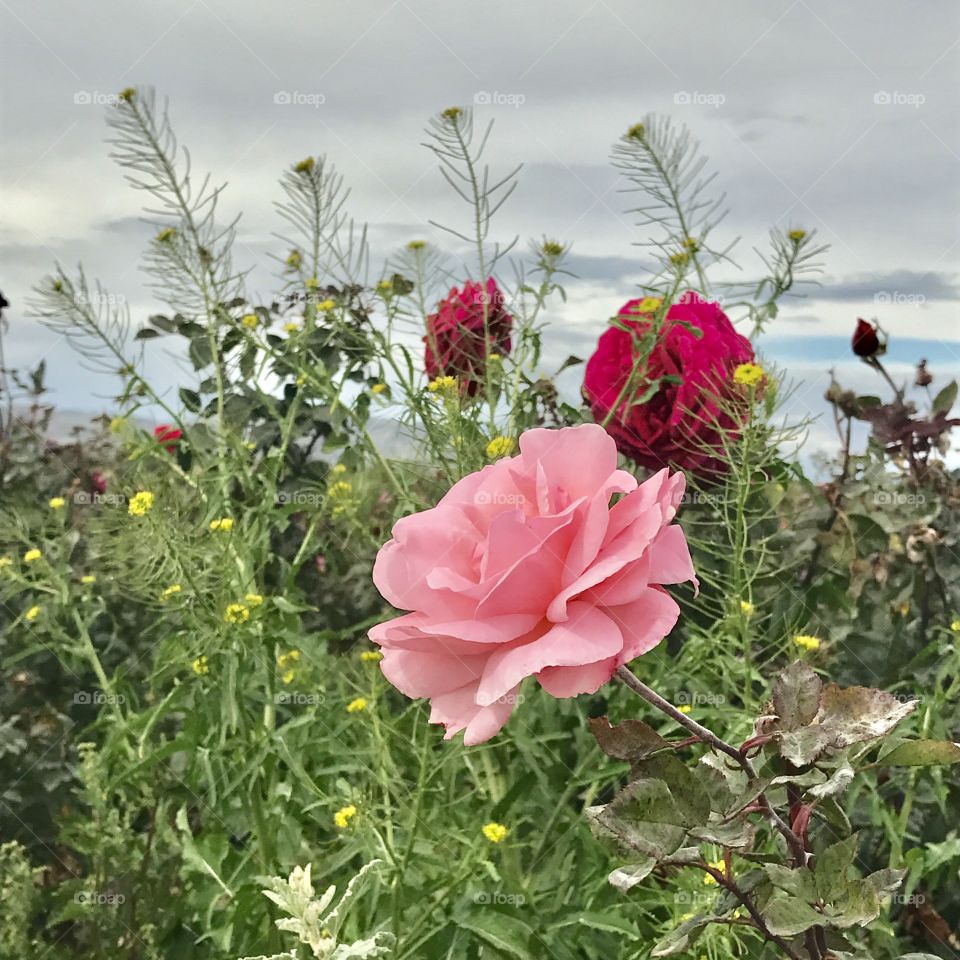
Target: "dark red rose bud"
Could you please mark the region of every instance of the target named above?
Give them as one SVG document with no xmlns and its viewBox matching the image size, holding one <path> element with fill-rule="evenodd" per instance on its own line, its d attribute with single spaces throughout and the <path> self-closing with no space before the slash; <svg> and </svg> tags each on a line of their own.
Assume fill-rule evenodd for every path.
<svg viewBox="0 0 960 960">
<path fill-rule="evenodd" d="M 99 471 L 95 470 L 91 474 L 90 480 L 92 489 L 96 493 L 101 495 L 107 492 L 107 481 L 103 474 Z"/>
<path fill-rule="evenodd" d="M 493 278 L 487 278 L 486 289 L 478 283 L 469 280 L 460 291 L 455 286 L 438 306 L 436 312 L 427 317 L 427 331 L 424 339 L 426 373 L 431 380 L 444 376 L 457 377 L 462 390 L 471 395 L 475 394 L 490 362 L 510 353 L 513 319 L 506 309 L 504 296 Z"/>
<path fill-rule="evenodd" d="M 182 431 L 176 428 L 166 424 L 158 425 L 154 430 L 154 435 L 158 442 L 164 445 L 167 452 L 171 454 L 176 454 L 178 442 L 182 436 Z"/>
<path fill-rule="evenodd" d="M 882 349 L 876 326 L 858 317 L 856 328 L 852 338 L 852 350 L 858 356 L 864 358 L 872 358 Z"/>
</svg>

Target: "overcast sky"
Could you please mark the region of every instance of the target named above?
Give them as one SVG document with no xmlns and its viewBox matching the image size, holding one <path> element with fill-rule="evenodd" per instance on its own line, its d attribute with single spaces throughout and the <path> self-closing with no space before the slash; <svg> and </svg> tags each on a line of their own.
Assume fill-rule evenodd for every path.
<svg viewBox="0 0 960 960">
<path fill-rule="evenodd" d="M 421 141 L 428 116 L 451 104 L 476 104 L 478 119 L 496 118 L 489 156 L 495 170 L 523 161 L 520 186 L 496 223 L 498 238 L 556 236 L 574 249 L 569 304 L 552 312 L 551 357 L 589 350 L 605 323 L 643 278 L 628 201 L 608 160 L 611 145 L 631 123 L 652 110 L 685 122 L 701 141 L 732 211 L 720 234 L 742 237 L 737 256 L 745 277 L 754 276 L 769 226 L 814 228 L 830 246 L 822 288 L 808 299 L 789 302 L 760 347 L 805 383 L 800 393 L 814 410 L 829 365 L 864 384 L 870 372 L 850 362 L 847 344 L 855 316 L 878 317 L 893 336 L 892 366 L 906 377 L 911 362 L 925 352 L 939 378 L 960 371 L 960 6 L 953 0 L 873 1 L 753 0 L 724 4 L 638 0 L 488 0 L 484 5 L 451 0 L 292 0 L 271 5 L 243 0 L 168 0 L 164 4 L 73 0 L 0 0 L 3 58 L 0 237 L 0 287 L 12 303 L 8 360 L 23 367 L 46 355 L 59 405 L 99 412 L 113 387 L 82 372 L 65 344 L 24 318 L 24 295 L 55 261 L 83 265 L 143 317 L 155 307 L 143 287 L 137 257 L 152 231 L 139 221 L 141 198 L 126 187 L 105 146 L 105 99 L 129 84 L 150 84 L 169 99 L 173 125 L 197 167 L 229 182 L 223 211 L 242 212 L 237 259 L 252 269 L 252 292 L 269 295 L 273 275 L 267 254 L 283 250 L 270 236 L 280 225 L 272 206 L 279 171 L 307 154 L 328 154 L 352 188 L 351 211 L 370 223 L 374 254 L 385 257 L 413 237 L 440 240 L 428 219 L 462 224 L 465 211 L 449 193 Z M 168 363 L 157 374 L 176 379 Z"/>
</svg>

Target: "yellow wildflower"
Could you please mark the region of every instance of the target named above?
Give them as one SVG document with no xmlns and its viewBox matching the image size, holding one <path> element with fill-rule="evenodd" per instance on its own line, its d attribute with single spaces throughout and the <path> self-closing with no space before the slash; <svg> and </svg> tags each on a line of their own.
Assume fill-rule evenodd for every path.
<svg viewBox="0 0 960 960">
<path fill-rule="evenodd" d="M 733 379 L 736 383 L 748 386 L 754 386 L 762 382 L 765 378 L 765 373 L 763 369 L 760 365 L 752 363 L 743 363 L 736 367 L 733 374 Z"/>
<path fill-rule="evenodd" d="M 688 912 L 683 914 L 679 917 L 680 923 L 685 922 L 693 918 L 694 914 L 692 912 Z"/>
<path fill-rule="evenodd" d="M 725 874 L 725 864 L 723 860 L 719 860 L 708 863 L 709 866 L 723 874 Z M 718 881 L 714 877 L 709 874 L 704 875 L 703 883 L 706 885 L 717 885 Z"/>
<path fill-rule="evenodd" d="M 36 605 L 29 608 L 25 614 L 25 619 L 30 622 L 35 621 L 39 616 L 41 612 L 41 607 Z"/>
<path fill-rule="evenodd" d="M 303 174 L 304 173 L 309 174 L 315 169 L 315 160 L 313 156 L 309 156 L 294 165 L 294 172 Z"/>
<path fill-rule="evenodd" d="M 653 296 L 645 296 L 636 307 L 636 312 L 640 314 L 651 314 L 659 310 L 662 305 L 662 298 Z"/>
<path fill-rule="evenodd" d="M 441 116 L 452 124 L 455 125 L 464 112 L 461 107 L 453 106 L 442 111 Z"/>
<path fill-rule="evenodd" d="M 110 432 L 115 433 L 119 432 L 127 423 L 127 419 L 124 417 L 116 417 L 111 419 L 109 426 Z"/>
<path fill-rule="evenodd" d="M 541 251 L 545 257 L 554 258 L 560 257 L 564 253 L 565 249 L 564 245 L 557 241 L 549 240 L 545 240 L 541 247 Z"/>
<path fill-rule="evenodd" d="M 422 240 L 412 240 L 407 243 L 407 248 L 412 251 L 418 251 L 424 249 L 426 243 Z"/>
<path fill-rule="evenodd" d="M 347 467 L 341 463 L 337 463 L 330 469 L 333 474 L 341 475 L 347 472 Z"/>
<path fill-rule="evenodd" d="M 806 237 L 807 233 L 805 229 L 794 229 L 789 231 L 787 235 L 789 239 L 795 243 L 799 243 Z"/>
<path fill-rule="evenodd" d="M 91 574 L 81 576 L 80 581 L 83 584 L 87 585 L 95 583 L 97 579 L 95 575 Z"/>
<path fill-rule="evenodd" d="M 684 240 L 683 243 L 684 248 L 692 253 L 695 253 L 699 251 L 699 242 L 696 238 L 687 236 Z"/>
<path fill-rule="evenodd" d="M 293 321 L 289 321 L 284 326 L 284 331 L 289 334 L 294 334 L 300 331 L 300 327 L 299 323 Z"/>
<path fill-rule="evenodd" d="M 951 623 L 950 628 L 952 632 L 956 633 L 960 633 L 960 618 L 954 619 Z"/>
<path fill-rule="evenodd" d="M 128 103 L 132 101 L 137 93 L 134 87 L 125 87 L 118 95 L 119 99 Z"/>
<path fill-rule="evenodd" d="M 277 656 L 277 665 L 282 668 L 287 666 L 291 662 L 299 662 L 300 658 L 300 650 L 294 649 Z"/>
<path fill-rule="evenodd" d="M 745 600 L 740 600 L 740 606 L 741 612 L 748 617 L 752 616 L 755 611 L 754 605 L 750 602 Z"/>
<path fill-rule="evenodd" d="M 334 824 L 339 829 L 346 829 L 351 821 L 358 812 L 356 806 L 351 804 L 343 807 L 334 813 Z"/>
<path fill-rule="evenodd" d="M 360 660 L 363 662 L 367 662 L 372 663 L 381 661 L 383 658 L 383 654 L 379 651 L 372 651 L 369 650 L 360 652 Z"/>
<path fill-rule="evenodd" d="M 155 237 L 155 241 L 162 243 L 169 241 L 176 235 L 176 228 L 172 227 L 165 227 L 158 232 Z"/>
<path fill-rule="evenodd" d="M 457 381 L 455 377 L 451 376 L 441 376 L 429 382 L 428 386 L 428 390 L 433 393 L 440 393 L 452 396 L 456 394 L 457 390 Z"/>
<path fill-rule="evenodd" d="M 259 319 L 256 314 L 250 313 L 241 317 L 240 322 L 246 329 L 255 329 L 259 323 Z"/>
<path fill-rule="evenodd" d="M 645 126 L 641 123 L 637 123 L 630 127 L 627 131 L 625 135 L 627 138 L 642 141 L 645 136 Z"/>
<path fill-rule="evenodd" d="M 353 489 L 352 485 L 349 481 L 341 480 L 333 483 L 328 489 L 328 495 L 334 498 L 339 498 L 349 495 Z"/>
<path fill-rule="evenodd" d="M 821 645 L 821 640 L 815 636 L 809 635 L 795 635 L 793 638 L 793 643 L 802 649 L 810 651 L 814 651 L 819 649 Z"/>
<path fill-rule="evenodd" d="M 347 705 L 346 710 L 350 714 L 364 711 L 368 705 L 368 701 L 362 697 L 358 697 L 353 700 Z"/>
<path fill-rule="evenodd" d="M 182 585 L 178 583 L 175 583 L 164 589 L 160 594 L 160 600 L 162 601 L 168 599 L 173 596 L 180 593 L 182 590 Z"/>
<path fill-rule="evenodd" d="M 307 381 L 306 375 L 300 373 L 297 377 L 295 382 L 296 386 L 303 386 Z"/>
<path fill-rule="evenodd" d="M 387 389 L 386 384 L 382 383 L 375 383 L 371 388 L 371 392 L 374 394 L 381 394 Z"/>
<path fill-rule="evenodd" d="M 669 260 L 671 264 L 681 267 L 685 266 L 689 261 L 689 253 L 685 251 L 681 251 L 670 255 Z"/>
<path fill-rule="evenodd" d="M 224 615 L 224 619 L 227 623 L 236 624 L 244 623 L 249 620 L 250 612 L 246 605 L 239 603 L 232 603 L 227 606 Z"/>
<path fill-rule="evenodd" d="M 193 672 L 198 675 L 204 675 L 209 673 L 209 667 L 207 655 L 201 655 L 192 661 L 192 666 Z"/>
<path fill-rule="evenodd" d="M 297 250 L 292 250 L 286 259 L 286 265 L 291 268 L 296 269 L 301 265 L 302 259 L 301 253 Z"/>
<path fill-rule="evenodd" d="M 486 823 L 482 828 L 482 832 L 485 838 L 491 843 L 498 844 L 502 842 L 507 836 L 509 832 L 508 828 L 502 824 L 495 822 Z"/>
<path fill-rule="evenodd" d="M 489 459 L 497 459 L 512 453 L 516 445 L 514 440 L 510 438 L 502 436 L 492 438 L 486 448 L 486 454 Z"/>
<path fill-rule="evenodd" d="M 688 704 L 684 704 L 677 707 L 679 712 L 685 715 L 689 714 L 692 710 L 692 706 Z"/>
<path fill-rule="evenodd" d="M 326 299 L 317 304 L 317 310 L 326 312 L 334 309 L 336 305 L 335 301 L 331 299 Z"/>
<path fill-rule="evenodd" d="M 244 599 L 247 605 L 251 607 L 256 607 L 262 605 L 264 599 L 262 595 L 251 593 L 246 593 Z"/>
<path fill-rule="evenodd" d="M 295 678 L 295 672 L 292 668 L 283 673 L 281 677 L 281 681 L 286 685 L 292 683 Z"/>
<path fill-rule="evenodd" d="M 319 288 L 319 280 L 315 277 L 309 277 L 305 282 L 305 287 L 309 290 L 313 291 Z"/>
<path fill-rule="evenodd" d="M 34 548 L 25 552 L 23 556 L 23 561 L 28 564 L 30 564 L 38 560 L 42 557 L 42 552 L 38 549 Z"/>
<path fill-rule="evenodd" d="M 64 508 L 66 502 L 63 497 L 54 497 L 49 500 L 48 505 L 52 510 L 59 510 Z"/>
<path fill-rule="evenodd" d="M 231 531 L 234 525 L 234 519 L 227 517 L 214 519 L 210 522 L 209 527 L 210 531 L 228 532 Z"/>
<path fill-rule="evenodd" d="M 0 557 L 0 569 L 11 566 L 13 564 L 13 560 L 8 556 Z"/>
<path fill-rule="evenodd" d="M 909 614 L 911 607 L 910 601 L 905 601 L 899 605 L 897 609 L 900 616 L 905 617 Z"/>
<path fill-rule="evenodd" d="M 138 491 L 131 499 L 128 505 L 128 515 L 142 517 L 151 509 L 154 503 L 154 493 L 147 491 Z"/>
</svg>

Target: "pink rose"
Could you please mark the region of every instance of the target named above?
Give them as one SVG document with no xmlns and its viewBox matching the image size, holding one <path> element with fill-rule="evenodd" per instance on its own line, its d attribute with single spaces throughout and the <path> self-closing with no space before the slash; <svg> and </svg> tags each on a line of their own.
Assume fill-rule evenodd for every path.
<svg viewBox="0 0 960 960">
<path fill-rule="evenodd" d="M 673 520 L 684 489 L 684 476 L 663 470 L 640 486 L 632 475 L 618 468 L 615 442 L 596 424 L 555 430 L 533 429 L 520 436 L 518 456 L 500 460 L 457 482 L 435 508 L 399 520 L 377 557 L 372 578 L 383 596 L 397 608 L 413 611 L 376 626 L 368 634 L 385 654 L 380 666 L 388 680 L 407 696 L 432 699 L 431 721 L 444 724 L 447 738 L 464 729 L 466 744 L 481 743 L 497 733 L 509 717 L 520 681 L 532 674 L 553 697 L 595 692 L 623 664 L 655 647 L 676 623 L 680 608 L 660 585 L 696 581 L 684 535 Z M 611 508 L 613 494 L 626 494 Z"/>
<path fill-rule="evenodd" d="M 751 342 L 737 332 L 717 303 L 708 302 L 690 291 L 670 307 L 652 343 L 638 343 L 651 329 L 651 316 L 638 311 L 643 300 L 631 300 L 620 309 L 616 324 L 603 333 L 585 369 L 584 394 L 597 421 L 604 423 L 622 453 L 638 463 L 654 470 L 671 464 L 706 477 L 726 470 L 722 454 L 724 436 L 735 437 L 749 412 L 746 390 L 731 379 L 736 366 L 755 360 Z"/>
</svg>

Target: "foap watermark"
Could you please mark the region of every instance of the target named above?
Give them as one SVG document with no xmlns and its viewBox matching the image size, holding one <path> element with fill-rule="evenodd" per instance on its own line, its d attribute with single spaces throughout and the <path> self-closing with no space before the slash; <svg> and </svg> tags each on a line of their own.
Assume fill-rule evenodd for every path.
<svg viewBox="0 0 960 960">
<path fill-rule="evenodd" d="M 326 100 L 325 94 L 317 92 L 289 91 L 276 91 L 273 96 L 273 101 L 275 105 L 293 106 L 304 106 L 311 107 L 315 109 L 325 104 Z"/>
<path fill-rule="evenodd" d="M 924 494 L 917 492 L 913 492 L 909 493 L 900 491 L 876 491 L 873 496 L 874 506 L 923 506 L 926 502 L 926 498 Z"/>
<path fill-rule="evenodd" d="M 324 500 L 324 495 L 315 490 L 295 490 L 293 491 L 283 491 L 277 492 L 274 496 L 274 500 L 277 505 L 288 506 L 319 506 Z"/>
<path fill-rule="evenodd" d="M 110 106 L 115 106 L 122 102 L 121 96 L 117 93 L 105 93 L 98 91 L 80 90 L 73 93 L 73 101 L 75 105 Z"/>
<path fill-rule="evenodd" d="M 921 93 L 912 93 L 896 91 L 877 91 L 872 98 L 875 105 L 886 106 L 905 106 L 912 107 L 916 109 L 923 105 L 926 101 L 926 96 Z"/>
<path fill-rule="evenodd" d="M 73 495 L 73 503 L 80 506 L 99 505 L 116 506 L 123 505 L 128 501 L 124 494 L 116 493 L 103 493 L 87 491 L 76 491 Z"/>
<path fill-rule="evenodd" d="M 716 109 L 723 105 L 726 101 L 726 96 L 718 92 L 688 91 L 676 91 L 673 98 L 674 104 L 679 105 L 710 106 Z"/>
<path fill-rule="evenodd" d="M 515 109 L 523 105 L 526 99 L 525 95 L 520 93 L 511 93 L 499 91 L 479 91 L 474 94 L 473 102 L 476 106 L 502 106 L 511 107 Z"/>
<path fill-rule="evenodd" d="M 127 302 L 127 298 L 122 294 L 107 293 L 103 291 L 93 292 L 80 292 L 76 294 L 75 299 L 78 304 L 96 306 L 124 306 Z"/>
<path fill-rule="evenodd" d="M 120 694 L 105 693 L 101 691 L 76 691 L 73 696 L 73 703 L 79 705 L 121 705 L 126 702 L 124 695 Z"/>
<path fill-rule="evenodd" d="M 473 500 L 476 505 L 515 506 L 521 506 L 526 503 L 526 497 L 518 493 L 506 493 L 499 491 L 485 491 L 481 490 L 475 494 Z"/>
<path fill-rule="evenodd" d="M 681 504 L 686 505 L 699 504 L 715 506 L 721 503 L 723 499 L 721 495 L 697 490 L 692 490 L 686 489 L 681 497 Z"/>
<path fill-rule="evenodd" d="M 925 295 L 918 293 L 910 293 L 899 291 L 879 291 L 874 294 L 874 303 L 880 305 L 921 305 L 925 303 L 926 299 Z"/>
<path fill-rule="evenodd" d="M 280 705 L 301 707 L 322 706 L 325 702 L 325 698 L 323 694 L 319 693 L 304 693 L 296 691 L 281 691 L 274 694 L 274 701 L 276 705 Z"/>
<path fill-rule="evenodd" d="M 723 694 L 704 693 L 682 690 L 675 693 L 674 700 L 675 705 L 680 706 L 700 707 L 705 706 L 723 706 L 726 702 L 726 698 Z"/>
<path fill-rule="evenodd" d="M 75 903 L 85 906 L 118 906 L 123 905 L 126 901 L 126 897 L 122 894 L 105 891 L 80 891 L 75 894 L 73 899 Z"/>
<path fill-rule="evenodd" d="M 478 891 L 473 894 L 473 903 L 477 905 L 493 905 L 524 906 L 527 900 L 523 894 L 505 893 L 499 890 L 493 890 L 491 891 Z"/>
</svg>

